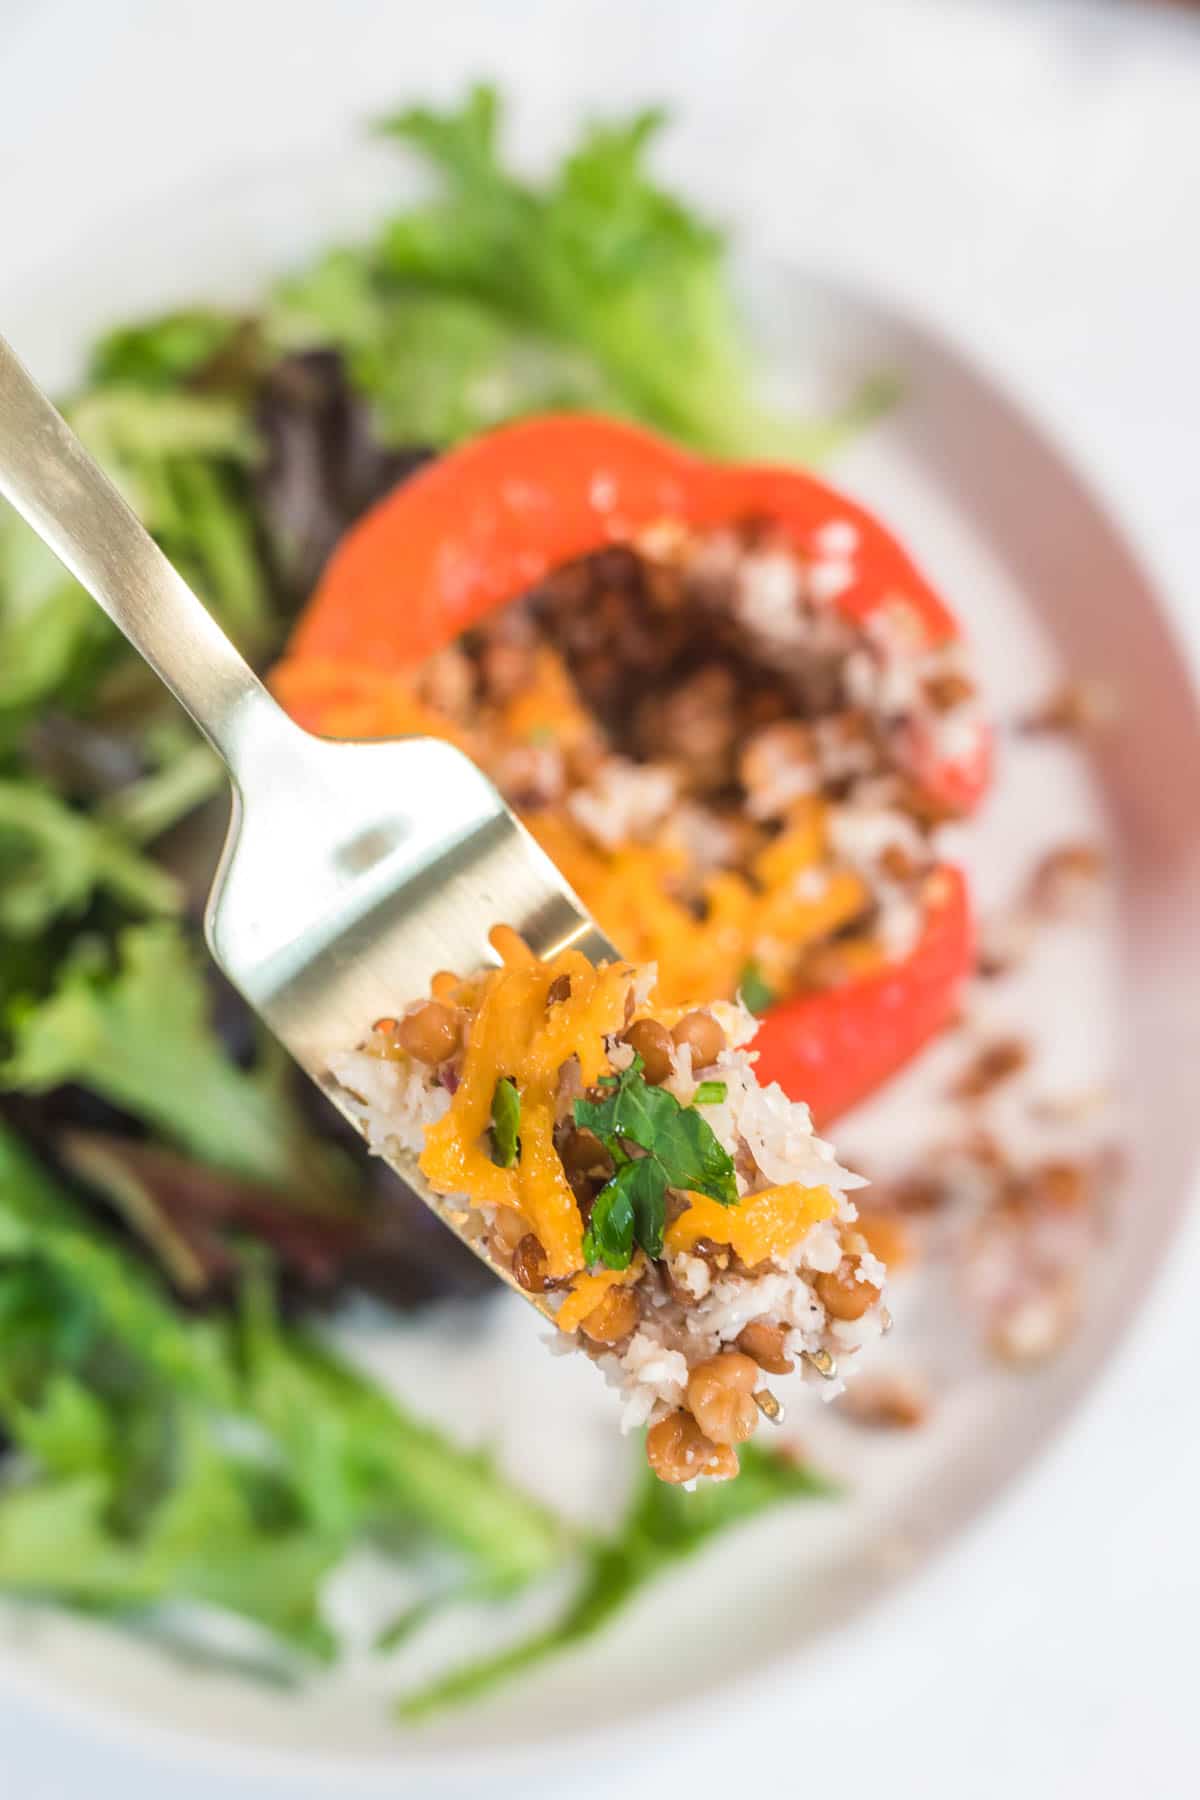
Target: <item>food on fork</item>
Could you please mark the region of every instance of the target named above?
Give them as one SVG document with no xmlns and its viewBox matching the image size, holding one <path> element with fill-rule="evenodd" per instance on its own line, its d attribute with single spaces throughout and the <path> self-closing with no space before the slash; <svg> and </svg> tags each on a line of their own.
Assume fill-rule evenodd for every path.
<svg viewBox="0 0 1200 1800">
<path fill-rule="evenodd" d="M 475 975 L 438 974 L 429 996 L 377 1021 L 361 1047 L 334 1057 L 331 1067 L 373 1149 L 386 1157 L 416 1153 L 424 1180 L 456 1209 L 488 1258 L 540 1303 L 622 1394 L 625 1429 L 648 1425 L 647 1457 L 656 1474 L 669 1483 L 737 1475 L 737 1447 L 780 1410 L 767 1382 L 799 1365 L 835 1393 L 843 1365 L 887 1324 L 881 1300 L 885 1269 L 856 1230 L 852 1191 L 863 1184 L 814 1133 L 808 1107 L 755 1078 L 754 1018 L 740 1002 L 665 1006 L 652 999 L 656 970 L 622 962 L 595 966 L 570 949 L 543 962 L 504 926 L 492 935 L 501 966 Z"/>
<path fill-rule="evenodd" d="M 661 1001 L 742 995 L 765 1018 L 757 1042 L 764 1070 L 824 1122 L 867 1094 L 912 1057 L 953 1015 L 974 951 L 964 878 L 937 853 L 936 826 L 976 805 L 988 782 L 989 738 L 956 621 L 896 541 L 867 511 L 803 470 L 712 463 L 613 419 L 553 416 L 528 420 L 477 440 L 420 471 L 381 502 L 343 539 L 275 677 L 276 691 L 299 721 L 328 736 L 442 735 L 458 743 L 492 776 L 612 940 L 638 963 L 656 963 Z"/>
</svg>

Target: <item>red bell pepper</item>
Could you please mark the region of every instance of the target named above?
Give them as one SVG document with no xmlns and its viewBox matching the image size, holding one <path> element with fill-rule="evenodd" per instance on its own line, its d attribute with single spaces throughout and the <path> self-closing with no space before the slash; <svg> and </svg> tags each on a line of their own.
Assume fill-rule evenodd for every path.
<svg viewBox="0 0 1200 1800">
<path fill-rule="evenodd" d="M 660 520 L 678 521 L 699 529 L 761 518 L 780 526 L 802 555 L 819 557 L 821 528 L 845 521 L 857 531 L 851 580 L 833 604 L 861 626 L 885 609 L 900 608 L 917 650 L 933 650 L 960 638 L 956 620 L 895 539 L 867 511 L 805 471 L 707 461 L 626 423 L 599 417 L 564 415 L 530 419 L 493 432 L 429 465 L 369 511 L 339 544 L 294 635 L 278 686 L 297 718 L 321 730 L 323 710 L 415 665 L 496 608 L 516 598 L 561 565 L 608 545 L 629 542 Z M 816 995 L 799 995 L 770 1009 L 757 1041 L 764 1075 L 808 1101 L 822 1120 L 864 1095 L 911 1056 L 949 1017 L 973 954 L 965 884 L 956 870 L 937 871 L 923 935 L 911 955 L 880 973 Z M 959 813 L 971 810 L 987 786 L 990 756 L 989 736 L 982 726 L 953 759 L 917 749 L 913 774 L 932 800 Z M 373 716 L 369 701 L 354 729 L 370 733 Z"/>
<path fill-rule="evenodd" d="M 776 1004 L 765 1015 L 751 1047 L 760 1054 L 756 1073 L 761 1082 L 778 1081 L 790 1095 L 808 1102 L 817 1124 L 824 1124 L 857 1103 L 899 1070 L 951 1020 L 974 956 L 974 934 L 966 882 L 961 869 L 941 864 L 928 879 L 923 933 L 909 955 L 851 983 L 812 994 L 801 994 Z"/>
</svg>

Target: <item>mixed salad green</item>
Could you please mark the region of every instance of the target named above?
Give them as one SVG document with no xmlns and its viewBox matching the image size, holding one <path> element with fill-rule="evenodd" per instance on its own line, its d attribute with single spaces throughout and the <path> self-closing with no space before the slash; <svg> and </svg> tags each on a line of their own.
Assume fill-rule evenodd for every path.
<svg viewBox="0 0 1200 1800">
<path fill-rule="evenodd" d="M 452 1554 L 458 1586 L 500 1596 L 576 1558 L 582 1585 L 559 1625 L 404 1702 L 409 1717 L 461 1698 L 600 1627 L 661 1564 L 776 1500 L 824 1491 L 809 1472 L 749 1450 L 738 1483 L 687 1496 L 647 1479 L 611 1536 L 584 1540 L 480 1456 L 408 1413 L 333 1350 L 321 1317 L 332 1301 L 368 1287 L 399 1307 L 482 1290 L 487 1275 L 376 1167 L 205 962 L 197 924 L 223 816 L 223 776 L 214 759 L 92 602 L 15 517 L 0 517 L 0 1589 L 142 1623 L 180 1602 L 242 1617 L 300 1668 L 338 1654 L 321 1598 L 331 1570 L 367 1541 L 418 1567 L 425 1546 Z M 660 114 L 590 128 L 543 184 L 518 179 L 501 156 L 497 95 L 478 87 L 458 110 L 398 112 L 380 129 L 431 169 L 434 197 L 389 219 L 367 243 L 332 250 L 273 288 L 252 313 L 204 307 L 113 331 L 96 345 L 67 413 L 172 558 L 255 662 L 271 660 L 336 538 L 369 502 L 444 444 L 523 411 L 586 406 L 634 416 L 707 450 L 819 453 L 878 401 L 869 394 L 817 429 L 777 418 L 758 406 L 717 231 L 652 181 L 646 159 Z M 654 1234 L 660 1195 L 625 1196 L 605 1226 L 617 1264 L 638 1230 Z M 404 1629 L 456 1584 L 441 1580 Z M 679 1143 L 690 1164 L 706 1147 Z"/>
</svg>

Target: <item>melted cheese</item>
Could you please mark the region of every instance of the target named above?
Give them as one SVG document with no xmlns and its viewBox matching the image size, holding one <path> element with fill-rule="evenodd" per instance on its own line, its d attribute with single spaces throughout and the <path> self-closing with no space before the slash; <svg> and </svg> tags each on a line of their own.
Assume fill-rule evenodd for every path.
<svg viewBox="0 0 1200 1800">
<path fill-rule="evenodd" d="M 689 1250 L 702 1238 L 729 1245 L 748 1267 L 768 1258 L 782 1257 L 794 1248 L 813 1225 L 834 1215 L 838 1202 L 826 1187 L 808 1188 L 795 1183 L 772 1187 L 728 1207 L 704 1195 L 690 1194 L 688 1209 L 670 1224 L 665 1234 L 665 1247 L 670 1254 Z"/>
<path fill-rule="evenodd" d="M 625 843 L 610 851 L 599 850 L 562 814 L 546 811 L 532 815 L 526 822 L 607 934 L 637 962 L 657 964 L 656 1003 L 669 1007 L 733 999 L 748 961 L 756 961 L 769 987 L 785 991 L 793 984 L 799 959 L 814 944 L 853 921 L 867 907 L 869 895 L 859 875 L 829 863 L 824 810 L 818 801 L 800 803 L 787 829 L 755 858 L 752 880 L 727 869 L 710 875 L 702 883 L 707 915 L 701 920 L 676 893 L 687 874 L 688 856 L 678 845 Z M 805 889 L 804 876 L 814 876 L 812 893 Z"/>
<path fill-rule="evenodd" d="M 639 1280 L 646 1268 L 646 1258 L 639 1250 L 625 1270 L 606 1269 L 576 1275 L 556 1314 L 555 1321 L 559 1329 L 567 1333 L 572 1332 L 593 1312 L 611 1288 L 628 1285 Z"/>
<path fill-rule="evenodd" d="M 499 713 L 498 724 L 503 737 L 516 744 L 549 740 L 565 750 L 591 740 L 595 733 L 593 721 L 580 700 L 562 657 L 547 646 L 539 646 L 535 653 L 532 674 Z"/>
<path fill-rule="evenodd" d="M 445 1116 L 428 1130 L 419 1165 L 436 1193 L 467 1195 L 474 1204 L 510 1206 L 520 1214 L 545 1249 L 550 1278 L 567 1277 L 582 1267 L 582 1218 L 553 1142 L 557 1093 L 562 1065 L 577 1057 L 583 1085 L 591 1085 L 610 1069 L 604 1039 L 622 1029 L 633 973 L 625 963 L 595 969 L 580 952 L 567 952 L 541 963 L 503 939 L 496 947 L 511 960 L 484 978 L 465 1053 L 460 1082 Z M 500 1168 L 492 1161 L 488 1138 L 495 1085 L 502 1076 L 514 1080 L 521 1096 L 520 1153 L 514 1167 Z M 570 977 L 570 995 L 550 1006 L 548 992 L 561 976 Z"/>
</svg>

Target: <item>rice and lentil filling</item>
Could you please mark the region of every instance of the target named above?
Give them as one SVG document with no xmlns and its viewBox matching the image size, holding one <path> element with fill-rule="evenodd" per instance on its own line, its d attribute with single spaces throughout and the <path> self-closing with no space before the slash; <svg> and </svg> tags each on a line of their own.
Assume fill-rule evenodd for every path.
<svg viewBox="0 0 1200 1800">
<path fill-rule="evenodd" d="M 779 1409 L 765 1382 L 799 1365 L 836 1392 L 838 1368 L 887 1323 L 880 1301 L 885 1270 L 856 1231 L 852 1191 L 863 1184 L 814 1133 L 808 1107 L 756 1082 L 750 1041 L 758 1023 L 739 1002 L 675 1008 L 651 1000 L 656 970 L 623 962 L 594 966 L 576 951 L 538 961 L 515 934 L 502 929 L 493 936 L 502 966 L 473 976 L 437 975 L 430 996 L 375 1024 L 364 1043 L 330 1065 L 375 1152 L 416 1154 L 430 1188 L 463 1211 L 487 1256 L 542 1303 L 622 1394 L 625 1429 L 648 1425 L 647 1458 L 659 1477 L 672 1482 L 737 1474 L 737 1445 Z"/>
<path fill-rule="evenodd" d="M 861 622 L 840 611 L 837 598 L 857 578 L 858 532 L 848 520 L 830 522 L 810 556 L 767 522 L 694 530 L 670 521 L 557 570 L 529 593 L 494 612 L 389 685 L 389 731 L 449 736 L 489 773 L 607 932 L 633 959 L 658 965 L 658 997 L 675 1005 L 702 995 L 777 997 L 847 982 L 907 953 L 919 934 L 935 858 L 930 834 L 946 815 L 923 778 L 931 765 L 972 752 L 982 730 L 979 703 L 959 642 L 930 646 L 902 594 Z M 321 720 L 325 731 L 353 736 L 363 728 L 353 709 Z"/>
</svg>

